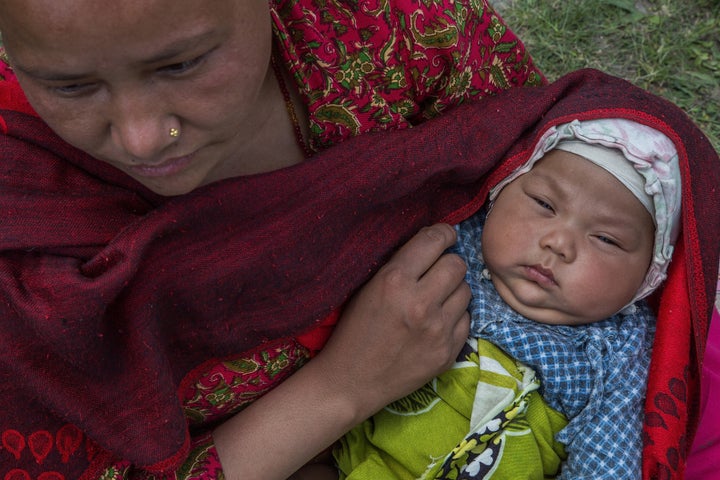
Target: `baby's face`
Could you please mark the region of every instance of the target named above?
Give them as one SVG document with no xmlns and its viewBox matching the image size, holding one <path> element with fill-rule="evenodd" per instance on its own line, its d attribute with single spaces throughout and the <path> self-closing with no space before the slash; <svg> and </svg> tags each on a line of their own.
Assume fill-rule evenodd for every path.
<svg viewBox="0 0 720 480">
<path fill-rule="evenodd" d="M 486 221 L 482 238 L 483 256 L 499 294 L 514 310 L 531 319 L 542 323 L 572 325 L 591 323 L 613 315 L 631 300 L 641 284 L 650 265 L 654 239 L 654 223 L 649 213 L 627 188 L 608 172 L 575 154 L 555 150 L 550 152 L 527 173 L 514 180 L 501 191 Z"/>
</svg>

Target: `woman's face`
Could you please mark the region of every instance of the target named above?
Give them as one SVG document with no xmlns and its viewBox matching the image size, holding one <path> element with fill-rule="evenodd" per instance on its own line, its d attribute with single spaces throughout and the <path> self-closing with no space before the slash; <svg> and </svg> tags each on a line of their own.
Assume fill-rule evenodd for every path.
<svg viewBox="0 0 720 480">
<path fill-rule="evenodd" d="M 253 137 L 253 128 L 259 128 L 273 79 L 268 75 L 272 38 L 268 4 L 263 0 L 126 0 L 118 2 L 100 2 L 93 0 L 0 0 L 0 27 L 5 45 L 18 78 L 32 106 L 54 131 L 70 144 L 118 168 L 156 192 L 165 195 L 178 195 L 219 179 L 262 171 L 262 166 L 254 165 L 239 153 Z M 179 129 L 179 137 L 169 135 L 172 128 Z"/>
</svg>

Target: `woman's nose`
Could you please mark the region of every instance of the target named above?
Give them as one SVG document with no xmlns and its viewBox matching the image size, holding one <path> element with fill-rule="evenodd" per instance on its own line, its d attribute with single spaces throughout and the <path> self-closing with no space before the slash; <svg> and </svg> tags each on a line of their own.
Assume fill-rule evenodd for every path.
<svg viewBox="0 0 720 480">
<path fill-rule="evenodd" d="M 569 227 L 561 226 L 556 226 L 543 233 L 540 238 L 540 246 L 544 249 L 548 249 L 556 255 L 560 257 L 565 262 L 572 262 L 575 258 L 577 253 L 576 246 L 576 239 L 574 234 Z"/>
<path fill-rule="evenodd" d="M 171 145 L 177 141 L 177 136 L 170 133 L 180 127 L 172 115 L 167 114 L 161 106 L 152 104 L 152 100 L 139 98 L 124 98 L 116 104 L 111 127 L 111 135 L 113 142 L 129 156 L 141 162 L 152 162 L 161 160 L 161 153 Z"/>
</svg>

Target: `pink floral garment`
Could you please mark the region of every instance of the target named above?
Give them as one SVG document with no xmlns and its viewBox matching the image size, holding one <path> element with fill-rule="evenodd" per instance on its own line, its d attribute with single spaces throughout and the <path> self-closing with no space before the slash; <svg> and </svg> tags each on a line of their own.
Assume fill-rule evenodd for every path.
<svg viewBox="0 0 720 480">
<path fill-rule="evenodd" d="M 375 130 L 406 127 L 432 117 L 449 107 L 469 98 L 491 95 L 511 87 L 543 84 L 545 80 L 528 55 L 522 43 L 485 1 L 473 0 L 365 0 L 361 1 L 313 0 L 277 0 L 271 10 L 283 61 L 296 80 L 296 86 L 306 100 L 310 118 L 313 148 L 317 149 L 329 146 L 349 136 Z"/>
</svg>

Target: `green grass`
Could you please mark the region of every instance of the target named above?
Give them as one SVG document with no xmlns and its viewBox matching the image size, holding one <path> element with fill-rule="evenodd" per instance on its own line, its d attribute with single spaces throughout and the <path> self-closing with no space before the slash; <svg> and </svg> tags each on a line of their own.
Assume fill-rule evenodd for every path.
<svg viewBox="0 0 720 480">
<path fill-rule="evenodd" d="M 720 150 L 720 32 L 720 0 L 585 0 L 577 3 L 564 0 L 490 0 L 498 11 L 523 41 L 539 67 L 551 81 L 570 71 L 586 67 L 596 68 L 626 79 L 651 92 L 664 97 L 682 107 L 708 136 L 716 150 Z"/>
</svg>

